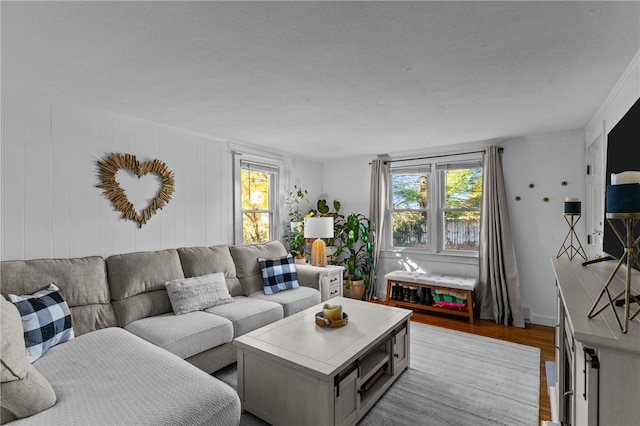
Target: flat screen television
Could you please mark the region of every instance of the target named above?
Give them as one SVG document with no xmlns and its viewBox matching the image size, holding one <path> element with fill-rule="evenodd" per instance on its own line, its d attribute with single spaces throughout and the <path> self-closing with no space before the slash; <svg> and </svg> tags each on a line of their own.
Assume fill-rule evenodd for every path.
<svg viewBox="0 0 640 426">
<path fill-rule="evenodd" d="M 630 109 L 608 134 L 607 142 L 606 175 L 606 183 L 608 186 L 611 182 L 611 174 L 626 171 L 640 171 L 640 99 L 638 99 Z M 624 248 L 615 234 L 609 223 L 605 220 L 604 226 L 603 245 L 603 251 L 608 255 L 616 259 L 620 259 L 624 252 Z M 634 241 L 640 234 L 640 225 L 634 228 Z M 630 265 L 635 269 L 640 270 L 640 266 L 634 262 Z"/>
</svg>

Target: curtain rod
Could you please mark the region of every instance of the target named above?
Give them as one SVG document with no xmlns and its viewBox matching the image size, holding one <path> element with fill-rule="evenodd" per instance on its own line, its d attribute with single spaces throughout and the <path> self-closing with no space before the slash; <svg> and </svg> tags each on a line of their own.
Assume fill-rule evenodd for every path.
<svg viewBox="0 0 640 426">
<path fill-rule="evenodd" d="M 485 150 L 480 150 L 476 151 L 464 152 L 452 154 L 445 154 L 428 156 L 420 157 L 409 158 L 394 160 L 385 160 L 384 162 L 385 164 L 394 162 L 411 161 L 427 159 L 446 157 L 466 155 L 470 154 L 481 153 L 485 153 Z M 498 150 L 501 154 L 504 150 L 504 148 L 500 147 L 499 146 Z"/>
</svg>

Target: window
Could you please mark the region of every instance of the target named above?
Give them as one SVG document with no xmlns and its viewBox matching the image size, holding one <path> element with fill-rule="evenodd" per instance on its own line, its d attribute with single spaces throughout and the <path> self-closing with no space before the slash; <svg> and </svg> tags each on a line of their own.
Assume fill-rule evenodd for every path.
<svg viewBox="0 0 640 426">
<path fill-rule="evenodd" d="M 249 244 L 269 241 L 274 239 L 275 210 L 276 206 L 279 168 L 275 165 L 243 158 L 236 156 L 236 179 L 235 204 L 236 208 L 235 239 L 236 243 Z"/>
<path fill-rule="evenodd" d="M 392 232 L 388 233 L 391 237 L 390 245 L 395 248 L 406 248 L 419 249 L 434 253 L 443 252 L 478 253 L 479 247 L 480 214 L 482 186 L 482 160 L 476 155 L 469 154 L 462 156 L 441 157 L 423 160 L 411 160 L 409 165 L 399 162 L 390 169 L 391 196 L 390 211 Z"/>
<path fill-rule="evenodd" d="M 392 201 L 391 213 L 393 228 L 393 247 L 406 247 L 429 248 L 428 229 L 429 209 L 428 196 L 429 192 L 428 187 L 431 165 L 425 165 L 421 167 L 409 167 L 393 169 L 391 173 Z"/>
<path fill-rule="evenodd" d="M 482 163 L 460 163 L 458 164 L 441 164 L 437 166 L 440 177 L 442 199 L 441 200 L 440 219 L 442 226 L 442 249 L 469 252 L 479 252 L 480 216 L 482 189 Z"/>
</svg>

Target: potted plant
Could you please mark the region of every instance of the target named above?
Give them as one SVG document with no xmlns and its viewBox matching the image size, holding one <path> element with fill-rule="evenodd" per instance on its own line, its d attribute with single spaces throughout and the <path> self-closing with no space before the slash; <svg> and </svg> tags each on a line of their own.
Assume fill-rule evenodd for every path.
<svg viewBox="0 0 640 426">
<path fill-rule="evenodd" d="M 357 299 L 362 299 L 365 291 L 369 286 L 370 272 L 374 268 L 373 259 L 373 245 L 375 237 L 375 227 L 373 222 L 362 214 L 358 214 L 352 213 L 338 223 L 339 232 L 336 238 L 337 242 L 337 250 L 335 255 L 336 263 L 345 267 L 344 292 L 345 296 Z"/>
<path fill-rule="evenodd" d="M 288 215 L 291 223 L 291 231 L 293 232 L 302 231 L 302 225 L 305 214 L 303 211 L 303 205 L 311 202 L 307 199 L 308 191 L 299 187 L 294 184 L 294 189 L 288 193 L 283 202 L 287 205 L 289 211 Z"/>
<path fill-rule="evenodd" d="M 302 264 L 306 263 L 305 251 L 306 241 L 302 229 L 298 230 L 292 230 L 290 241 L 289 239 L 290 253 L 295 257 L 295 263 Z"/>
</svg>

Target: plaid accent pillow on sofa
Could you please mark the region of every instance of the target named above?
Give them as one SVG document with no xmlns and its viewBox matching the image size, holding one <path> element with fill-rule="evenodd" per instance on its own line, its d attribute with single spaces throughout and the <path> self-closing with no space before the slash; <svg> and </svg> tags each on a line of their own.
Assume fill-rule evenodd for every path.
<svg viewBox="0 0 640 426">
<path fill-rule="evenodd" d="M 57 344 L 70 340 L 74 335 L 70 310 L 59 288 L 52 284 L 49 287 L 32 295 L 20 296 L 9 294 L 9 299 L 17 308 L 20 314 L 24 331 L 24 336 L 28 360 L 32 363 L 44 354 L 48 349 Z"/>
<path fill-rule="evenodd" d="M 281 258 L 269 259 L 259 258 L 258 261 L 261 269 L 264 282 L 264 290 L 265 294 L 271 294 L 282 291 L 299 287 L 294 260 L 292 256 L 279 257 Z"/>
</svg>

